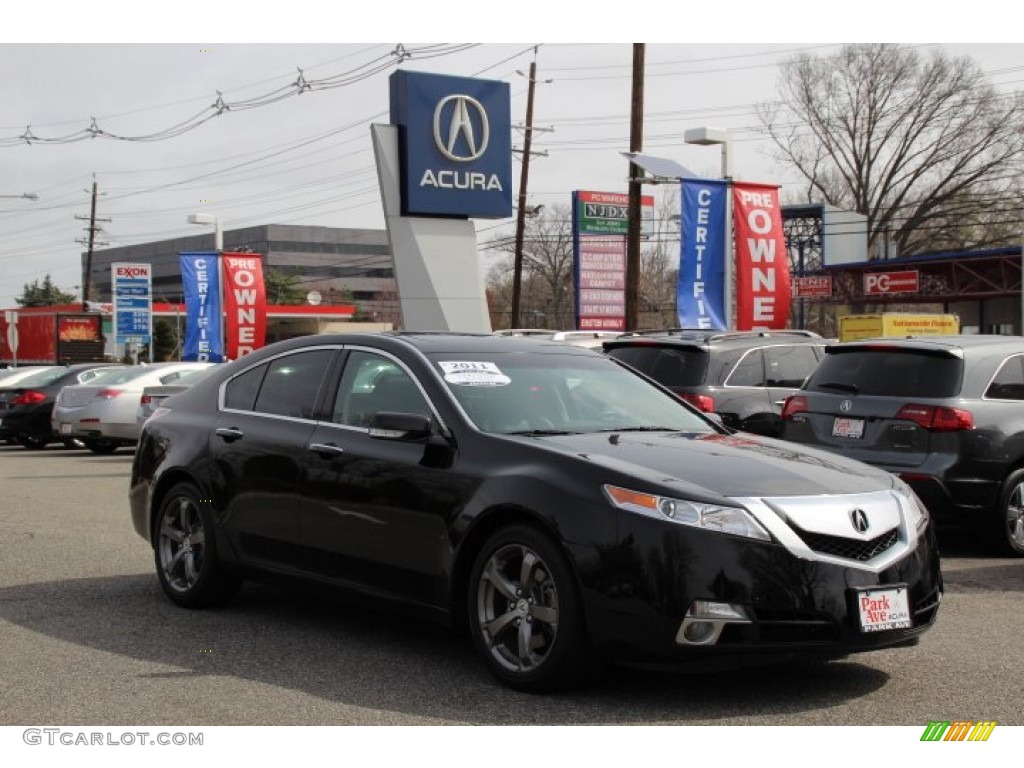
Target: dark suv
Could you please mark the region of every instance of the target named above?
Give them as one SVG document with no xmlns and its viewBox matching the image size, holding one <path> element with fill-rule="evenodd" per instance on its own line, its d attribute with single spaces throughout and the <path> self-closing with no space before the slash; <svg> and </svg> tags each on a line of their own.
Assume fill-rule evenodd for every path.
<svg viewBox="0 0 1024 768">
<path fill-rule="evenodd" d="M 833 345 L 802 391 L 789 399 L 784 409 L 784 439 L 818 446 L 896 473 L 915 490 L 939 524 L 968 526 L 986 535 L 1003 552 L 1024 556 L 1024 338 L 982 335 L 868 340 Z"/>
<path fill-rule="evenodd" d="M 785 398 L 798 390 L 818 364 L 827 341 L 811 331 L 717 331 L 686 329 L 671 329 L 662 331 L 646 331 L 627 334 L 602 344 L 606 353 L 652 378 L 701 410 L 719 414 L 727 427 L 770 436 L 778 436 L 781 429 L 781 411 Z"/>
</svg>

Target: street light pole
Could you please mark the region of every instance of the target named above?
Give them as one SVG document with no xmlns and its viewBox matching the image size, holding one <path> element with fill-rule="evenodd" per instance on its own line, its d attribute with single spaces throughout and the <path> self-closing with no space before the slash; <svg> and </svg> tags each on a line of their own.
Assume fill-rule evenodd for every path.
<svg viewBox="0 0 1024 768">
<path fill-rule="evenodd" d="M 728 131 L 716 128 L 703 127 L 684 131 L 684 143 L 699 145 L 721 145 L 721 174 L 726 184 L 725 237 L 726 250 L 724 270 L 724 291 L 725 317 L 727 325 L 731 328 L 735 325 L 734 319 L 733 294 L 734 253 L 732 217 L 733 212 L 731 188 L 732 184 L 732 173 L 730 151 L 730 137 Z"/>
</svg>

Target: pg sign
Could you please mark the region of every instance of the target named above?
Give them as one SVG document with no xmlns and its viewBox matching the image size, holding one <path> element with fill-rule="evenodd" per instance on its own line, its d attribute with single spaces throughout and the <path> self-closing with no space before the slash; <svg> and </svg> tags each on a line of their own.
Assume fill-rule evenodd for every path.
<svg viewBox="0 0 1024 768">
<path fill-rule="evenodd" d="M 505 218 L 512 215 L 512 184 L 510 91 L 508 83 L 399 70 L 392 74 L 390 80 L 391 123 L 399 127 L 400 182 L 403 216 Z"/>
<path fill-rule="evenodd" d="M 919 291 L 919 272 L 915 270 L 900 271 L 875 273 L 868 273 L 863 276 L 863 289 L 865 295 L 887 295 L 899 293 L 915 293 Z"/>
</svg>

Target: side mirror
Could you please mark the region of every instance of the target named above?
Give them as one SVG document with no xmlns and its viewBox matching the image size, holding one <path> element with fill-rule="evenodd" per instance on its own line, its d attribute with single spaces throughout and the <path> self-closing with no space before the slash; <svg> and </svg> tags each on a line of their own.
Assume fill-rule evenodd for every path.
<svg viewBox="0 0 1024 768">
<path fill-rule="evenodd" d="M 432 421 L 430 417 L 420 414 L 382 411 L 375 414 L 372 418 L 369 428 L 370 437 L 387 440 L 415 440 L 430 436 L 432 430 Z"/>
</svg>

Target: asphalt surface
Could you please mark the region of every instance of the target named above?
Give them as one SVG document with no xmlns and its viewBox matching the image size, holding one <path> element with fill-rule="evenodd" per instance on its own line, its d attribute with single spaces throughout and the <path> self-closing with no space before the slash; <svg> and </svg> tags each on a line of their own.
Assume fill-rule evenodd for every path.
<svg viewBox="0 0 1024 768">
<path fill-rule="evenodd" d="M 699 674 L 666 674 L 613 668 L 582 691 L 535 697 L 504 689 L 487 674 L 465 642 L 450 631 L 408 617 L 381 612 L 336 596 L 248 583 L 229 607 L 216 611 L 185 611 L 164 599 L 154 574 L 151 550 L 130 526 L 127 493 L 132 454 L 126 448 L 107 458 L 53 447 L 38 453 L 0 445 L 0 726 L 57 723 L 68 725 L 387 725 L 446 724 L 520 725 L 660 724 L 681 725 L 921 725 L 937 719 L 995 720 L 1004 725 L 1024 725 L 1024 696 L 1017 671 L 1024 633 L 1024 560 L 994 558 L 972 542 L 945 542 L 943 559 L 947 590 L 937 625 L 916 647 L 873 652 L 830 663 Z"/>
</svg>

